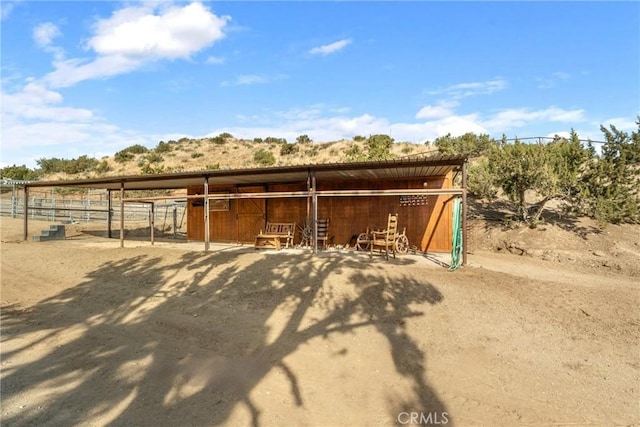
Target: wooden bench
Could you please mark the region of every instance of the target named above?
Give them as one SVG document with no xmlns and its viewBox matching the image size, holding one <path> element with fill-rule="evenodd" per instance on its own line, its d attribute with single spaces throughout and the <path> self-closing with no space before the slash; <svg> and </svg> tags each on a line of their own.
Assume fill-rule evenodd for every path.
<svg viewBox="0 0 640 427">
<path fill-rule="evenodd" d="M 255 242 L 255 249 L 281 249 L 283 241 L 286 248 L 293 247 L 293 243 L 296 227 L 296 223 L 267 223 L 265 230 L 260 232 L 256 237 Z"/>
</svg>

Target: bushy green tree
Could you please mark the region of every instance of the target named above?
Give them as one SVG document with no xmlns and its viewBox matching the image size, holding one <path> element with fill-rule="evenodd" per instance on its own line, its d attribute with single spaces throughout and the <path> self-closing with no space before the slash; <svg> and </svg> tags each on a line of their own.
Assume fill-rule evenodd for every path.
<svg viewBox="0 0 640 427">
<path fill-rule="evenodd" d="M 313 141 L 312 140 L 308 135 L 304 134 L 305 135 L 299 135 L 296 139 L 296 143 L 301 144 L 309 144 Z"/>
<path fill-rule="evenodd" d="M 605 139 L 600 155 L 596 155 L 594 151 L 590 151 L 590 156 L 581 180 L 581 208 L 584 213 L 595 218 L 602 223 L 640 223 L 640 117 L 636 121 L 638 128 L 630 134 L 621 131 L 611 124 L 608 130 L 604 125 L 600 128 L 604 135 Z"/>
<path fill-rule="evenodd" d="M 36 180 L 39 176 L 38 172 L 29 168 L 25 165 L 18 166 L 14 164 L 15 165 L 5 167 L 0 169 L 0 177 L 3 178 L 17 180 Z"/>
<path fill-rule="evenodd" d="M 367 160 L 382 160 L 389 159 L 394 157 L 390 150 L 395 140 L 388 135 L 382 134 L 377 134 L 369 137 L 366 142 L 365 145 L 367 149 Z"/>
<path fill-rule="evenodd" d="M 163 141 L 160 141 L 156 147 L 155 151 L 158 153 L 167 153 L 173 150 L 173 145 Z"/>
<path fill-rule="evenodd" d="M 478 170 L 474 179 L 480 179 L 480 183 L 474 183 L 486 194 L 491 192 L 491 184 L 500 188 L 515 205 L 521 220 L 531 225 L 536 225 L 548 202 L 553 199 L 573 200 L 579 192 L 579 183 L 582 166 L 588 155 L 588 151 L 582 145 L 573 131 L 571 139 L 557 138 L 550 143 L 524 143 L 516 139 L 511 145 L 505 141 L 492 147 L 484 170 Z M 527 201 L 527 195 L 533 199 L 531 203 Z"/>
<path fill-rule="evenodd" d="M 43 174 L 59 173 L 60 172 L 70 174 L 76 174 L 90 171 L 94 169 L 99 163 L 97 159 L 88 157 L 87 155 L 83 155 L 75 159 L 45 158 L 38 159 L 36 162 L 39 166 Z"/>
<path fill-rule="evenodd" d="M 365 154 L 362 149 L 358 145 L 354 144 L 352 146 L 345 150 L 345 156 L 346 154 L 348 160 L 354 162 L 367 160 Z"/>
<path fill-rule="evenodd" d="M 261 148 L 254 153 L 254 160 L 258 165 L 263 166 L 270 166 L 275 164 L 275 158 L 273 154 L 269 151 Z"/>
<path fill-rule="evenodd" d="M 453 137 L 449 134 L 435 139 L 434 144 L 442 154 L 463 154 L 473 158 L 488 153 L 491 147 L 495 142 L 489 135 L 483 134 L 477 135 L 474 133 L 465 133 L 463 136 Z"/>
<path fill-rule="evenodd" d="M 299 146 L 295 144 L 290 144 L 286 143 L 281 146 L 280 151 L 280 155 L 285 156 L 294 154 L 299 152 Z"/>
<path fill-rule="evenodd" d="M 125 163 L 134 159 L 136 154 L 141 154 L 150 151 L 145 147 L 139 144 L 135 144 L 126 148 L 115 153 L 114 160 L 119 163 Z M 160 141 L 160 144 L 166 144 L 162 141 Z"/>
</svg>

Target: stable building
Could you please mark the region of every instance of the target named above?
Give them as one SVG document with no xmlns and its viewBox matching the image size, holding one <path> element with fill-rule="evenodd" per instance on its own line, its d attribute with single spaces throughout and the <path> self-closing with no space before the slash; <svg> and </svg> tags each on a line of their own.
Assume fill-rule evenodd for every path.
<svg viewBox="0 0 640 427">
<path fill-rule="evenodd" d="M 393 160 L 284 166 L 243 169 L 216 170 L 148 175 L 125 176 L 59 181 L 37 181 L 24 184 L 25 194 L 25 240 L 27 235 L 28 209 L 27 202 L 29 189 L 36 187 L 68 187 L 98 189 L 106 189 L 108 193 L 108 227 L 111 232 L 112 192 L 120 192 L 120 207 L 122 211 L 126 202 L 148 203 L 152 205 L 158 201 L 173 198 L 169 196 L 141 198 L 127 197 L 127 191 L 187 189 L 187 240 L 203 241 L 207 250 L 210 242 L 251 243 L 268 222 L 285 222 L 310 227 L 315 236 L 318 218 L 329 219 L 332 245 L 353 245 L 353 238 L 366 230 L 384 227 L 389 213 L 398 214 L 399 228 L 405 232 L 411 245 L 422 252 L 450 252 L 452 245 L 452 208 L 454 199 L 462 198 L 462 230 L 466 231 L 466 157 L 459 155 L 435 155 L 402 158 Z M 463 258 L 466 258 L 466 240 L 463 235 Z M 120 240 L 124 239 L 124 227 L 121 220 Z M 301 236 L 296 236 L 293 243 L 298 243 Z"/>
</svg>

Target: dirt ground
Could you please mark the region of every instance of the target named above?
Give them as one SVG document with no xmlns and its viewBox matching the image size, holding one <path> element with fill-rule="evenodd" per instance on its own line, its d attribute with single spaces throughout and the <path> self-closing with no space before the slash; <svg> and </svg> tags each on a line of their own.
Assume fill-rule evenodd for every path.
<svg viewBox="0 0 640 427">
<path fill-rule="evenodd" d="M 127 240 L 123 249 L 86 225 L 69 226 L 65 241 L 47 242 L 22 241 L 22 220 L 1 218 L 1 425 L 73 425 L 200 426 L 223 425 L 283 426 L 383 426 L 425 424 L 466 426 L 487 425 L 640 425 L 640 234 L 637 227 L 612 227 L 602 231 L 587 223 L 563 228 L 500 230 L 480 222 L 472 224 L 470 266 L 451 273 L 427 256 L 412 253 L 390 261 L 351 251 L 327 251 L 314 256 L 303 250 L 257 251 L 248 246 L 214 245 L 208 253 L 198 244 L 162 241 L 153 246 L 143 240 Z M 49 227 L 49 223 L 30 221 L 31 235 Z"/>
</svg>

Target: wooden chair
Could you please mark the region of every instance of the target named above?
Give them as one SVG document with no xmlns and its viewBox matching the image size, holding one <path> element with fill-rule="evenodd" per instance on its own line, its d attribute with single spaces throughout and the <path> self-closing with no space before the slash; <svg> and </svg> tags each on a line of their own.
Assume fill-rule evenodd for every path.
<svg viewBox="0 0 640 427">
<path fill-rule="evenodd" d="M 389 251 L 391 251 L 395 260 L 396 254 L 396 247 L 395 242 L 398 232 L 398 214 L 393 215 L 389 213 L 388 220 L 386 229 L 381 231 L 371 231 L 371 238 L 369 246 L 370 250 L 370 257 L 373 256 L 374 247 L 380 250 L 384 249 L 386 259 L 389 260 Z"/>
<path fill-rule="evenodd" d="M 329 235 L 329 219 L 318 219 L 317 224 L 317 238 L 319 245 L 321 242 L 325 251 L 327 247 L 327 242 L 334 237 Z"/>
</svg>

